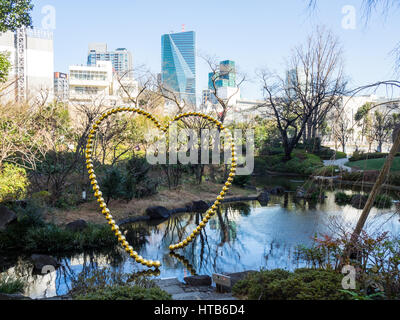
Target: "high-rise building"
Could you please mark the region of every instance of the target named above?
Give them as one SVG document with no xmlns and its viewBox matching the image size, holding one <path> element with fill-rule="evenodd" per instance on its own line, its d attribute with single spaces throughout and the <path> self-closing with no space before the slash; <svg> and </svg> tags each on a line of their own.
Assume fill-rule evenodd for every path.
<svg viewBox="0 0 400 320">
<path fill-rule="evenodd" d="M 54 95 L 57 100 L 62 101 L 67 101 L 69 97 L 69 87 L 68 74 L 63 73 L 59 72 L 55 72 L 54 75 Z"/>
<path fill-rule="evenodd" d="M 89 66 L 96 66 L 98 61 L 111 61 L 113 70 L 121 77 L 133 78 L 133 67 L 132 56 L 131 52 L 124 48 L 119 48 L 114 51 L 108 51 L 107 44 L 103 43 L 93 43 L 89 45 L 88 59 L 87 64 Z"/>
<path fill-rule="evenodd" d="M 209 73 L 209 85 L 208 85 L 210 90 L 214 90 L 214 86 L 213 82 L 215 81 L 215 87 L 218 88 L 229 87 L 233 87 L 231 88 L 237 87 L 236 78 L 236 66 L 234 61 L 229 60 L 225 60 L 220 62 L 219 69 L 217 72 L 213 73 Z"/>
<path fill-rule="evenodd" d="M 9 75 L 9 79 L 10 84 L 2 94 L 1 100 L 4 102 L 17 101 L 22 103 L 33 101 L 39 96 L 43 96 L 39 91 L 45 91 L 49 101 L 53 98 L 54 72 L 54 62 L 53 33 L 46 30 L 21 28 L 14 32 L 9 31 L 4 33 L 0 33 L 0 52 L 7 53 L 12 66 Z"/>
<path fill-rule="evenodd" d="M 196 105 L 196 69 L 195 46 L 195 31 L 166 34 L 162 36 L 162 57 L 161 78 L 163 86 L 177 94 L 181 99 L 194 105 Z"/>
</svg>

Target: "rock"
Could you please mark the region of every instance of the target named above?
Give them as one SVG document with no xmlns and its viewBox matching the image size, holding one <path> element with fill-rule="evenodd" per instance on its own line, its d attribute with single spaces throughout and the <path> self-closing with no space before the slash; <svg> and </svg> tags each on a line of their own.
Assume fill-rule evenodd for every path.
<svg viewBox="0 0 400 320">
<path fill-rule="evenodd" d="M 79 232 L 84 230 L 88 228 L 88 223 L 84 220 L 78 220 L 73 222 L 72 222 L 66 225 L 66 229 L 71 231 L 74 232 Z"/>
<path fill-rule="evenodd" d="M 279 186 L 272 188 L 268 190 L 267 191 L 272 195 L 281 195 L 285 193 L 286 191 L 283 187 Z"/>
<path fill-rule="evenodd" d="M 204 213 L 205 212 L 209 209 L 210 205 L 204 201 L 200 200 L 202 201 L 193 201 L 192 205 L 191 206 L 192 212 Z"/>
<path fill-rule="evenodd" d="M 16 221 L 17 221 L 17 215 L 12 211 L 7 208 L 7 207 L 0 205 L 0 231 L 4 231 L 7 227 L 7 226 Z"/>
<path fill-rule="evenodd" d="M 267 191 L 265 191 L 263 192 L 259 195 L 257 199 L 260 203 L 263 206 L 267 206 L 269 202 L 270 198 L 269 196 L 269 192 Z"/>
<path fill-rule="evenodd" d="M 296 198 L 306 198 L 307 193 L 304 189 L 300 187 L 300 188 L 297 189 L 296 194 Z"/>
<path fill-rule="evenodd" d="M 244 189 L 253 191 L 257 191 L 257 187 L 256 187 L 252 185 L 244 185 Z"/>
<path fill-rule="evenodd" d="M 6 294 L 0 293 L 0 300 L 4 300 L 2 301 L 9 300 L 32 300 L 31 298 L 23 296 L 24 295 L 18 294 Z"/>
<path fill-rule="evenodd" d="M 192 286 L 211 286 L 212 282 L 212 280 L 210 276 L 205 275 L 203 276 L 197 276 L 185 277 L 184 280 L 187 285 Z"/>
<path fill-rule="evenodd" d="M 162 219 L 167 219 L 170 217 L 170 213 L 168 209 L 164 208 L 166 207 L 156 206 L 158 207 L 150 207 L 146 209 L 146 215 L 147 215 L 152 219 L 156 220 L 157 219 L 161 220 Z"/>
<path fill-rule="evenodd" d="M 351 205 L 355 208 L 359 209 L 363 209 L 365 206 L 367 202 L 368 198 L 369 197 L 361 195 L 357 194 L 359 195 L 353 195 L 351 199 Z"/>
<path fill-rule="evenodd" d="M 50 268 L 52 267 L 57 268 L 61 265 L 60 264 L 56 259 L 50 256 L 33 254 L 31 257 L 31 259 L 34 265 L 34 271 L 37 272 L 41 273 L 46 271 L 46 268 Z"/>
</svg>

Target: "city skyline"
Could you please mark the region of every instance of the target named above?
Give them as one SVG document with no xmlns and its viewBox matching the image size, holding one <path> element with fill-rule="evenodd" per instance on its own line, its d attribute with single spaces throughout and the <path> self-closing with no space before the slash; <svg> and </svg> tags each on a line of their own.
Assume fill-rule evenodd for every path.
<svg viewBox="0 0 400 320">
<path fill-rule="evenodd" d="M 90 42 L 106 42 L 111 48 L 125 47 L 132 52 L 135 61 L 134 68 L 143 65 L 147 66 L 154 73 L 160 73 L 160 36 L 171 31 L 179 32 L 183 23 L 187 30 L 197 31 L 197 96 L 201 97 L 201 91 L 207 88 L 209 68 L 201 56 L 205 55 L 216 56 L 218 60 L 227 59 L 236 61 L 239 71 L 247 73 L 249 81 L 242 88 L 243 95 L 250 98 L 261 98 L 260 84 L 254 74 L 257 69 L 267 67 L 272 70 L 278 70 L 284 77 L 285 71 L 284 59 L 289 56 L 293 47 L 304 42 L 308 34 L 319 24 L 324 24 L 338 36 L 343 46 L 346 72 L 349 78 L 350 88 L 393 77 L 394 57 L 389 54 L 399 42 L 396 32 L 400 27 L 395 14 L 389 14 L 385 21 L 380 17 L 372 17 L 367 26 L 362 19 L 361 1 L 335 1 L 335 3 L 321 3 L 317 13 L 308 13 L 304 1 L 290 2 L 290 11 L 286 1 L 277 3 L 253 0 L 251 4 L 236 4 L 230 7 L 220 3 L 206 5 L 210 1 L 180 5 L 177 1 L 142 3 L 134 1 L 123 4 L 124 10 L 119 6 L 112 6 L 106 3 L 94 8 L 88 3 L 80 3 L 81 10 L 73 10 L 70 4 L 55 0 L 51 4 L 55 9 L 55 71 L 66 72 L 69 64 L 86 63 L 87 47 Z M 356 22 L 355 29 L 343 29 L 343 20 L 346 16 L 343 10 L 346 6 L 353 6 L 356 10 Z M 34 25 L 39 28 L 46 16 L 42 11 L 43 7 L 49 4 L 48 1 L 34 0 L 35 8 L 33 13 Z M 229 15 L 229 19 L 206 19 L 211 9 L 217 13 Z M 81 22 L 78 27 L 70 23 L 71 13 Z M 154 4 L 158 10 L 153 10 Z"/>
</svg>

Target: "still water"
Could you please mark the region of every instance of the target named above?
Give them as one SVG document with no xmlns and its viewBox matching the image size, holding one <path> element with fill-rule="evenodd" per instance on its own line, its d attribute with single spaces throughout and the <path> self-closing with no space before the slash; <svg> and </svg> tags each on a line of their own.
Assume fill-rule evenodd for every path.
<svg viewBox="0 0 400 320">
<path fill-rule="evenodd" d="M 137 223 L 126 227 L 128 241 L 145 258 L 162 261 L 159 278 L 176 277 L 182 279 L 191 274 L 210 275 L 214 273 L 235 272 L 250 270 L 281 268 L 292 270 L 306 265 L 303 261 L 297 260 L 295 252 L 298 245 L 311 245 L 313 236 L 317 234 L 330 234 L 333 226 L 338 224 L 347 228 L 353 227 L 362 211 L 349 206 L 341 207 L 334 203 L 334 192 L 328 192 L 324 203 L 311 203 L 293 200 L 293 192 L 280 197 L 272 197 L 268 206 L 263 207 L 257 202 L 236 203 L 224 206 L 218 215 L 214 217 L 196 241 L 185 249 L 177 252 L 181 256 L 170 256 L 168 249 L 170 244 L 180 241 L 188 236 L 202 218 L 200 214 L 184 214 L 172 217 L 169 221 L 151 224 Z M 28 284 L 25 294 L 33 298 L 40 298 L 66 294 L 71 289 L 71 282 L 81 271 L 97 268 L 109 267 L 114 270 L 130 273 L 140 272 L 144 270 L 118 249 L 113 252 L 80 254 L 70 257 L 59 257 L 63 266 L 53 273 L 45 275 L 32 275 L 32 268 L 25 258 L 19 258 L 14 267 L 10 268 L 7 273 L 24 277 Z M 367 227 L 370 232 L 379 231 L 389 231 L 398 236 L 400 229 L 400 217 L 394 208 L 383 210 L 373 209 Z"/>
</svg>

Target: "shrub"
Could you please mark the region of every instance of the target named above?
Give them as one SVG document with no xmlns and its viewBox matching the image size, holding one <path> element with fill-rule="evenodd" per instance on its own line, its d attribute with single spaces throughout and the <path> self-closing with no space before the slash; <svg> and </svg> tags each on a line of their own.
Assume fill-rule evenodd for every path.
<svg viewBox="0 0 400 320">
<path fill-rule="evenodd" d="M 0 293 L 7 294 L 15 294 L 22 293 L 24 289 L 24 284 L 21 280 L 17 279 L 10 278 L 5 276 L 0 276 Z"/>
<path fill-rule="evenodd" d="M 359 160 L 377 159 L 386 158 L 388 155 L 388 153 L 381 153 L 377 152 L 373 153 L 355 152 L 354 152 L 351 158 L 349 158 L 349 161 L 352 162 L 361 161 Z"/>
<path fill-rule="evenodd" d="M 393 200 L 390 196 L 386 195 L 378 195 L 375 200 L 374 205 L 379 208 L 391 208 L 393 204 Z"/>
<path fill-rule="evenodd" d="M 233 179 L 233 184 L 242 187 L 246 185 L 246 184 L 250 182 L 251 178 L 251 176 L 249 175 L 243 175 L 239 176 L 235 176 L 234 181 Z"/>
<path fill-rule="evenodd" d="M 114 286 L 107 286 L 104 288 L 84 294 L 75 296 L 74 299 L 77 300 L 172 300 L 171 295 L 159 288 L 142 288 L 138 286 L 122 285 L 116 285 Z"/>
<path fill-rule="evenodd" d="M 27 189 L 29 185 L 29 179 L 28 181 L 26 170 L 12 164 L 6 163 L 0 169 L 0 203 L 2 202 L 20 200 L 24 198 L 27 193 Z"/>
<path fill-rule="evenodd" d="M 352 196 L 345 194 L 347 193 L 341 192 L 337 192 L 335 195 L 335 203 L 339 204 L 340 205 L 345 205 L 350 204 L 352 197 Z"/>
<path fill-rule="evenodd" d="M 72 289 L 70 293 L 75 300 L 171 300 L 171 296 L 166 292 L 155 286 L 154 282 L 148 279 L 144 276 L 136 278 L 132 281 L 132 277 L 130 275 L 112 271 L 108 268 L 98 270 L 84 271 L 72 282 Z M 127 282 L 131 282 L 128 286 Z"/>
<path fill-rule="evenodd" d="M 45 205 L 50 203 L 51 199 L 51 195 L 50 192 L 46 191 L 39 191 L 41 192 L 34 193 L 31 195 L 31 199 L 38 205 L 41 206 L 45 206 Z"/>
<path fill-rule="evenodd" d="M 341 274 L 334 271 L 307 269 L 299 269 L 292 273 L 287 271 L 276 269 L 278 270 L 264 271 L 250 274 L 247 278 L 237 283 L 233 289 L 233 293 L 237 296 L 246 297 L 250 300 L 344 300 L 349 299 L 347 295 L 339 290 L 343 287 L 341 284 L 343 277 Z"/>
<path fill-rule="evenodd" d="M 0 231 L 0 252 L 21 251 L 19 252 L 32 253 L 68 252 L 97 249 L 110 248 L 117 246 L 117 240 L 108 225 L 97 225 L 89 224 L 88 228 L 81 232 L 75 233 L 58 226 L 52 224 L 48 224 L 43 221 L 40 210 L 32 204 L 28 203 L 27 208 L 15 208 L 18 218 L 18 223 L 11 225 L 4 231 Z"/>
</svg>

